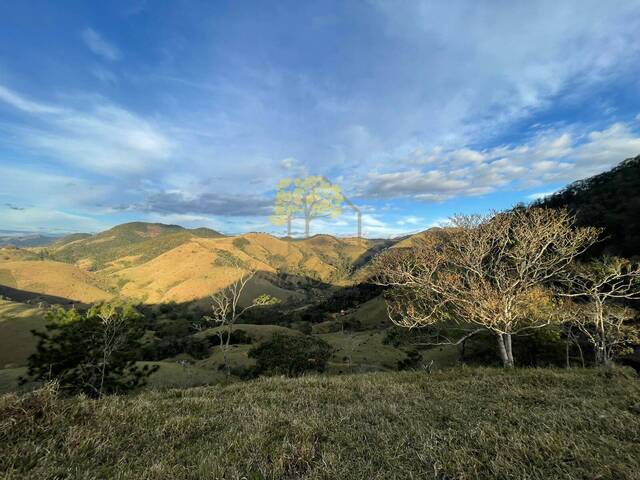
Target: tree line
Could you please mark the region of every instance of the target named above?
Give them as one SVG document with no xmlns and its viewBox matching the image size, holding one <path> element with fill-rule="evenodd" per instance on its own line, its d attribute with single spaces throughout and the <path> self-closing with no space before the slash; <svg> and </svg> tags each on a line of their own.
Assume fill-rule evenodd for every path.
<svg viewBox="0 0 640 480">
<path fill-rule="evenodd" d="M 495 337 L 501 361 L 506 368 L 515 365 L 511 337 L 555 324 L 575 329 L 593 346 L 597 365 L 608 365 L 617 355 L 627 352 L 638 339 L 637 329 L 631 323 L 637 314 L 624 302 L 640 298 L 640 268 L 628 260 L 615 257 L 604 257 L 582 262 L 581 256 L 601 238 L 602 230 L 594 227 L 576 227 L 576 217 L 566 210 L 535 207 L 518 207 L 510 211 L 483 215 L 461 215 L 451 218 L 451 227 L 437 235 L 426 234 L 411 248 L 390 250 L 378 255 L 374 262 L 375 282 L 391 288 L 385 293 L 389 317 L 394 324 L 410 329 L 429 328 L 439 331 L 437 344 L 458 344 L 481 332 L 489 332 Z"/>
</svg>

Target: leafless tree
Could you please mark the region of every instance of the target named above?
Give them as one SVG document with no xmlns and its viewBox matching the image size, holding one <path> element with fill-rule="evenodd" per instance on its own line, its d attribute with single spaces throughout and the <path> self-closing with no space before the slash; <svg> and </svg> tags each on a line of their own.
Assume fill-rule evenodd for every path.
<svg viewBox="0 0 640 480">
<path fill-rule="evenodd" d="M 607 257 L 587 263 L 576 264 L 565 278 L 566 290 L 560 293 L 577 301 L 567 310 L 570 320 L 579 330 L 594 348 L 596 364 L 602 366 L 609 365 L 615 356 L 640 339 L 640 335 L 636 327 L 629 325 L 629 321 L 635 318 L 637 312 L 621 304 L 626 300 L 640 299 L 640 266 L 625 259 L 613 257 Z"/>
<path fill-rule="evenodd" d="M 566 211 L 538 208 L 517 208 L 511 211 L 484 216 L 476 215 L 459 215 L 451 218 L 451 227 L 444 234 L 424 236 L 414 248 L 392 250 L 377 257 L 374 269 L 377 283 L 392 287 L 387 296 L 387 306 L 390 319 L 397 325 L 411 328 L 451 324 L 469 331 L 459 340 L 444 338 L 441 343 L 457 343 L 480 331 L 489 331 L 496 336 L 501 360 L 505 367 L 513 367 L 512 336 L 530 329 L 541 328 L 558 319 L 556 301 L 546 285 L 568 269 L 573 260 L 597 240 L 600 230 L 593 228 L 575 228 L 573 216 Z"/>
<path fill-rule="evenodd" d="M 228 353 L 233 327 L 236 323 L 248 310 L 260 306 L 272 305 L 278 303 L 278 299 L 265 294 L 260 295 L 247 305 L 241 306 L 240 301 L 246 286 L 249 282 L 256 274 L 256 270 L 243 264 L 237 263 L 233 267 L 236 273 L 236 280 L 223 289 L 211 295 L 211 304 L 212 312 L 210 316 L 205 316 L 204 321 L 218 325 L 217 333 L 223 354 L 223 360 L 228 376 L 230 373 L 230 366 L 228 360 Z"/>
<path fill-rule="evenodd" d="M 106 371 L 109 364 L 114 353 L 120 350 L 127 341 L 128 335 L 127 323 L 130 319 L 131 306 L 124 306 L 120 308 L 116 303 L 104 304 L 95 307 L 95 315 L 100 321 L 102 327 L 98 335 L 97 341 L 100 346 L 101 356 L 101 361 L 98 366 L 99 382 L 96 389 L 98 397 L 101 397 L 103 393 Z"/>
</svg>

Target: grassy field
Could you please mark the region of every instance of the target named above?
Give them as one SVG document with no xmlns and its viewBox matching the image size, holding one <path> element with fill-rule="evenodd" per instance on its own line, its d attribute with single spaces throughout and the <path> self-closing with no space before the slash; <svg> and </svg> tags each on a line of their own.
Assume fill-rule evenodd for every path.
<svg viewBox="0 0 640 480">
<path fill-rule="evenodd" d="M 488 369 L 453 369 L 436 373 L 379 373 L 350 376 L 313 376 L 296 379 L 270 378 L 224 386 L 142 393 L 138 396 L 108 397 L 96 402 L 85 398 L 60 399 L 49 389 L 25 396 L 7 395 L 0 398 L 0 477 L 8 479 L 212 479 L 266 478 L 317 479 L 637 479 L 640 471 L 640 382 L 633 371 L 560 370 L 540 369 L 507 371 Z"/>
<path fill-rule="evenodd" d="M 41 309 L 30 305 L 4 300 L 0 300 L 0 369 L 7 367 L 25 366 L 29 355 L 35 351 L 37 340 L 31 333 L 32 329 L 43 329 L 45 324 L 44 313 Z"/>
</svg>

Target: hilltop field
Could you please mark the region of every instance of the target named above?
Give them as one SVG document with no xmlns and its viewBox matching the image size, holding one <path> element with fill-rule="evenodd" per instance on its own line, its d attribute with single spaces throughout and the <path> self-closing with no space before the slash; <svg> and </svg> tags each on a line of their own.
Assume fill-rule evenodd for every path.
<svg viewBox="0 0 640 480">
<path fill-rule="evenodd" d="M 24 396 L 7 395 L 0 398 L 0 476 L 9 479 L 73 478 L 77 479 L 122 478 L 158 480 L 227 478 L 232 479 L 508 479 L 637 479 L 640 468 L 640 384 L 632 371 L 529 369 L 510 371 L 482 368 L 458 368 L 436 373 L 380 373 L 340 376 L 312 376 L 295 379 L 266 378 L 224 386 L 142 393 L 136 396 L 114 396 L 95 401 L 84 398 L 59 399 L 50 388 Z"/>
</svg>

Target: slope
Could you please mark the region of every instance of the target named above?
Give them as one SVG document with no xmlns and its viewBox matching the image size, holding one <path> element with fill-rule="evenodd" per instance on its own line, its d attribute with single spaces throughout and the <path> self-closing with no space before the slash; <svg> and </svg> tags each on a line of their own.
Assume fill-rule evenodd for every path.
<svg viewBox="0 0 640 480">
<path fill-rule="evenodd" d="M 611 170 L 571 184 L 559 192 L 535 203 L 535 205 L 554 208 L 565 207 L 576 213 L 579 224 L 604 228 L 605 238 L 597 246 L 592 253 L 597 254 L 604 252 L 629 257 L 640 255 L 640 184 L 640 155 L 634 158 L 627 159 Z"/>
<path fill-rule="evenodd" d="M 116 226 L 106 231 L 88 237 L 79 235 L 53 245 L 48 250 L 51 256 L 56 260 L 68 263 L 75 263 L 92 270 L 98 270 L 109 266 L 110 263 L 126 257 L 130 263 L 142 263 L 162 253 L 172 249 L 193 238 L 200 237 L 218 237 L 219 233 L 209 229 L 203 229 L 189 230 L 179 226 L 138 222 L 134 222 Z"/>
<path fill-rule="evenodd" d="M 21 260 L 17 261 L 9 260 L 10 261 L 0 260 L 0 285 L 6 286 L 23 291 L 61 297 L 80 302 L 87 303 L 110 299 L 114 295 L 109 292 L 109 283 L 73 265 L 52 261 Z"/>
<path fill-rule="evenodd" d="M 127 266 L 120 262 L 115 262 L 103 272 L 110 274 L 121 288 L 122 295 L 154 303 L 172 301 L 180 302 L 202 298 L 226 286 L 237 278 L 236 264 L 245 265 L 261 272 L 253 281 L 247 296 L 252 298 L 262 293 L 267 293 L 283 300 L 301 298 L 299 290 L 312 281 L 331 283 L 348 282 L 351 265 L 370 248 L 370 241 L 359 239 L 338 239 L 326 236 L 297 241 L 287 241 L 266 234 L 250 233 L 238 237 L 194 238 L 143 263 Z"/>
<path fill-rule="evenodd" d="M 605 374 L 594 369 L 584 370 L 461 368 L 429 374 L 422 372 L 306 377 L 295 379 L 277 377 L 230 385 L 161 392 L 146 392 L 133 396 L 109 396 L 95 402 L 82 398 L 60 399 L 50 388 L 27 396 L 0 396 L 0 419 L 4 428 L 0 445 L 0 477 L 7 478 L 51 479 L 65 475 L 72 478 L 209 479 L 215 478 L 314 479 L 525 479 L 533 480 L 590 478 L 637 479 L 640 470 L 639 409 L 640 383 L 627 372 L 615 370 Z"/>
</svg>

